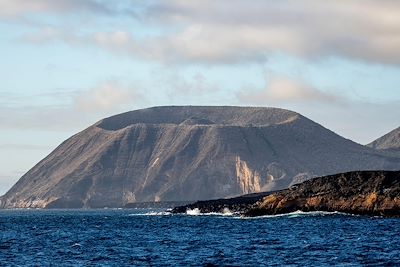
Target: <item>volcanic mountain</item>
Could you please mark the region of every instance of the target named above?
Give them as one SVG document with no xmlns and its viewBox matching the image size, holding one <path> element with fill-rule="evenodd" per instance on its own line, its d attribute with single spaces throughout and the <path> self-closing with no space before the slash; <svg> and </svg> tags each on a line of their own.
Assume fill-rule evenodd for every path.
<svg viewBox="0 0 400 267">
<path fill-rule="evenodd" d="M 281 189 L 313 177 L 355 170 L 383 169 L 387 170 L 400 169 L 400 157 L 383 153 L 348 140 L 295 112 L 276 108 L 242 107 L 168 106 L 132 111 L 104 119 L 66 140 L 49 155 L 30 170 L 0 199 L 0 207 L 10 208 L 19 207 L 57 208 L 106 207 L 122 207 L 130 203 L 156 201 L 187 201 L 218 198 L 257 192 Z"/>
<path fill-rule="evenodd" d="M 392 131 L 369 144 L 367 146 L 377 149 L 395 152 L 395 151 L 400 153 L 400 126 Z"/>
</svg>

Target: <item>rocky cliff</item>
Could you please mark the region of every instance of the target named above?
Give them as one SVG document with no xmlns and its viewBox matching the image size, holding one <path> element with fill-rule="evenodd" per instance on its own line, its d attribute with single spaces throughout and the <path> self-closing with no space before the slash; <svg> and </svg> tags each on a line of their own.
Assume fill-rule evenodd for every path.
<svg viewBox="0 0 400 267">
<path fill-rule="evenodd" d="M 370 172 L 353 172 L 313 179 L 292 187 L 286 190 L 268 195 L 244 212 L 244 216 L 255 216 L 288 213 L 299 210 L 307 212 L 310 211 L 335 211 L 353 214 L 387 216 L 400 216 L 400 172 L 374 171 Z"/>
<path fill-rule="evenodd" d="M 305 212 L 316 211 L 340 212 L 363 215 L 393 216 L 400 217 L 400 171 L 364 171 L 362 172 L 352 172 L 316 178 L 307 181 L 290 187 L 291 188 L 275 192 L 254 194 L 230 199 L 222 199 L 198 202 L 184 206 L 177 207 L 173 209 L 173 213 L 185 213 L 189 210 L 193 210 L 198 209 L 199 212 L 204 213 L 216 212 L 221 213 L 227 209 L 231 212 L 237 213 L 246 216 L 253 216 L 272 215 L 288 213 L 300 210 Z"/>
<path fill-rule="evenodd" d="M 209 107 L 157 107 L 129 112 L 104 119 L 66 140 L 49 155 L 30 170 L 0 199 L 0 207 L 12 208 L 17 207 L 59 208 L 102 207 L 123 207 L 130 203 L 168 201 L 189 201 L 234 196 L 256 192 L 281 189 L 313 177 L 353 170 L 390 169 L 400 169 L 400 158 L 395 155 L 388 155 L 345 139 L 297 113 L 283 109 L 247 107 Z"/>
</svg>

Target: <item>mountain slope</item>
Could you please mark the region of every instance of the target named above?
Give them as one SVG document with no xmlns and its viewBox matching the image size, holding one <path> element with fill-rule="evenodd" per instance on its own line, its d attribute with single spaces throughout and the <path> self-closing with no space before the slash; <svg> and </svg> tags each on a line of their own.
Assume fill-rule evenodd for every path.
<svg viewBox="0 0 400 267">
<path fill-rule="evenodd" d="M 0 207 L 120 207 L 129 203 L 151 201 L 178 201 L 210 199 L 285 188 L 292 184 L 317 176 L 355 170 L 388 169 L 400 169 L 400 157 L 386 155 L 343 138 L 295 112 L 272 108 L 236 107 L 188 107 L 158 107 L 129 112 L 104 119 L 68 139 L 22 177 L 0 200 Z"/>
<path fill-rule="evenodd" d="M 392 131 L 369 144 L 367 146 L 377 149 L 384 150 L 398 150 L 400 153 L 400 126 Z"/>
</svg>

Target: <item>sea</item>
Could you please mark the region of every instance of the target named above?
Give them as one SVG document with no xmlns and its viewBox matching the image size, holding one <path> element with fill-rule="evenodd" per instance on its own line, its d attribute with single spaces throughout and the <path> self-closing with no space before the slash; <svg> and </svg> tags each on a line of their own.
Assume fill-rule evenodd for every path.
<svg viewBox="0 0 400 267">
<path fill-rule="evenodd" d="M 161 209 L 110 209 L 88 210 L 0 210 L 0 266 L 400 266 L 400 219 L 349 215 L 337 213 L 314 212 L 310 213 L 296 212 L 284 215 L 253 218 L 243 218 L 228 211 L 222 214 L 201 214 L 196 210 L 190 211 L 186 214 L 176 215 Z"/>
</svg>

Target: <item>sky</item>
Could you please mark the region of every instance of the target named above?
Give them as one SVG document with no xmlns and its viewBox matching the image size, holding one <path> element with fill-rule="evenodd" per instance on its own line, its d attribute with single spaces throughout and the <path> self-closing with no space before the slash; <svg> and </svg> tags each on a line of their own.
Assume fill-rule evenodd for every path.
<svg viewBox="0 0 400 267">
<path fill-rule="evenodd" d="M 163 105 L 213 105 L 268 106 L 284 108 L 298 112 L 342 136 L 365 145 L 400 125 L 400 0 L 341 0 L 331 1 L 309 0 L 222 0 L 216 1 L 158 0 L 143 1 L 135 0 L 0 0 L 0 195 L 4 193 L 26 172 L 59 145 L 62 141 L 103 118 L 125 111 Z"/>
</svg>

